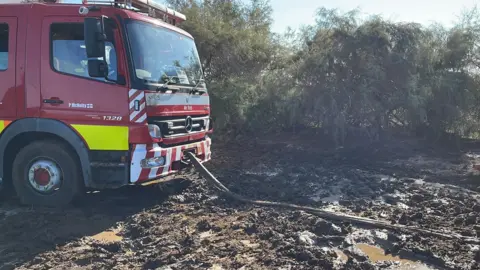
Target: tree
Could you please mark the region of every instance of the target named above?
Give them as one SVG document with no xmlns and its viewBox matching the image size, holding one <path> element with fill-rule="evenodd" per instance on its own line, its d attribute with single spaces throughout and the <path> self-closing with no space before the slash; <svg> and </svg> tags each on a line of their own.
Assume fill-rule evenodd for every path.
<svg viewBox="0 0 480 270">
<path fill-rule="evenodd" d="M 316 23 L 296 31 L 289 31 L 283 35 L 274 35 L 271 31 L 271 8 L 267 0 L 252 0 L 247 4 L 238 0 L 168 0 L 169 4 L 186 15 L 188 20 L 180 25 L 195 37 L 212 100 L 214 112 L 225 123 L 219 127 L 236 134 L 243 132 L 270 132 L 286 129 L 308 128 L 323 132 L 339 145 L 349 138 L 379 139 L 386 132 L 400 129 L 415 134 L 429 135 L 435 138 L 451 133 L 469 137 L 479 126 L 480 79 L 478 70 L 479 66 L 480 14 L 476 9 L 466 12 L 457 25 L 449 30 L 436 24 L 428 27 L 413 23 L 394 23 L 375 16 L 361 21 L 357 9 L 344 13 L 324 8 L 318 9 Z"/>
</svg>

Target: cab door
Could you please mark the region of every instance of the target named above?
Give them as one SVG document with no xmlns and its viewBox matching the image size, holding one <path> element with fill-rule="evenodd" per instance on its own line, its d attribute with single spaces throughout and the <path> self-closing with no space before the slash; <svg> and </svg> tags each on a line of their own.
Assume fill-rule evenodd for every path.
<svg viewBox="0 0 480 270">
<path fill-rule="evenodd" d="M 119 68 L 126 65 L 119 65 L 119 59 L 125 59 L 119 56 L 122 49 L 118 29 L 112 30 L 108 36 L 109 40 L 106 44 L 107 60 L 109 67 L 109 80 L 102 78 L 93 78 L 88 75 L 87 64 L 87 58 L 84 43 L 83 17 L 67 17 L 53 16 L 44 18 L 42 29 L 41 52 L 42 56 L 41 65 L 41 117 L 61 120 L 71 125 L 84 139 L 91 150 L 128 150 L 128 89 L 126 84 L 116 81 L 119 73 L 127 74 Z"/>
<path fill-rule="evenodd" d="M 17 25 L 17 17 L 0 17 L 0 120 L 15 118 L 17 109 L 16 102 L 16 47 Z"/>
</svg>

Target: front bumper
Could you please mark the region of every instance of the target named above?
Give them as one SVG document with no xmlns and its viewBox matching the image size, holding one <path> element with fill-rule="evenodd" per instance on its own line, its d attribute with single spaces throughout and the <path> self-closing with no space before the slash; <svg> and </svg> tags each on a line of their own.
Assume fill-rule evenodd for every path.
<svg viewBox="0 0 480 270">
<path fill-rule="evenodd" d="M 211 138 L 207 138 L 204 140 L 199 142 L 167 148 L 163 148 L 156 144 L 149 145 L 143 144 L 132 144 L 130 170 L 130 183 L 138 183 L 157 179 L 179 171 L 182 167 L 183 152 L 186 150 L 195 151 L 197 157 L 203 162 L 210 160 L 211 156 L 210 146 L 211 147 Z M 157 157 L 163 157 L 165 162 L 164 166 L 148 167 L 142 167 L 142 160 L 155 158 Z"/>
</svg>

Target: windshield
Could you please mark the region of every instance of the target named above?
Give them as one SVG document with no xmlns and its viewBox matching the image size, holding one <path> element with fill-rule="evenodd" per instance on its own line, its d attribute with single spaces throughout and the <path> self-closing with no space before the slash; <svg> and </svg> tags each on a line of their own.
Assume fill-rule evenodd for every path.
<svg viewBox="0 0 480 270">
<path fill-rule="evenodd" d="M 162 27 L 138 21 L 128 21 L 127 28 L 132 54 L 134 67 L 137 78 L 145 82 L 156 83 L 162 83 L 167 82 L 188 85 L 196 85 L 202 77 L 202 72 L 199 58 L 194 40 L 183 35 Z"/>
</svg>

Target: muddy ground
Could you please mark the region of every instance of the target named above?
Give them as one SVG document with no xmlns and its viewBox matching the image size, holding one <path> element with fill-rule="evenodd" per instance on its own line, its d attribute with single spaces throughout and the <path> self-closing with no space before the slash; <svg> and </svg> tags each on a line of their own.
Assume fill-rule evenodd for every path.
<svg viewBox="0 0 480 270">
<path fill-rule="evenodd" d="M 84 200 L 66 209 L 58 210 L 20 207 L 14 197 L 0 200 L 0 269 L 248 269 L 480 269 L 480 249 L 478 245 L 408 233 L 353 226 L 347 223 L 334 223 L 303 212 L 254 207 L 219 198 L 194 171 L 187 171 L 172 182 L 146 187 L 130 187 L 109 191 L 88 193 Z M 264 139 L 251 140 L 247 143 L 213 144 L 213 160 L 206 166 L 231 190 L 254 199 L 272 200 L 319 207 L 365 217 L 461 234 L 467 236 L 480 237 L 480 177 L 472 167 L 480 150 L 479 144 L 471 143 L 461 150 L 427 146 L 423 142 L 400 138 L 379 143 L 333 150 L 321 145 L 315 138 L 299 138 L 284 135 L 283 139 Z"/>
</svg>

